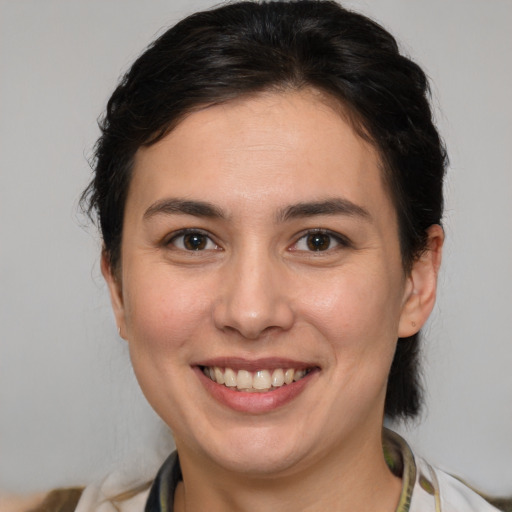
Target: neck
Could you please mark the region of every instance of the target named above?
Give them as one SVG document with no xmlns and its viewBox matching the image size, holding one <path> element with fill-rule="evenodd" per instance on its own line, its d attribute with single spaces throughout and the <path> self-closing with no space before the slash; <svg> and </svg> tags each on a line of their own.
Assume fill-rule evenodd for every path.
<svg viewBox="0 0 512 512">
<path fill-rule="evenodd" d="M 313 512 L 329 510 L 335 512 L 362 511 L 378 511 L 392 512 L 396 509 L 401 489 L 401 480 L 391 473 L 384 459 L 380 432 L 359 444 L 348 443 L 302 468 L 273 475 L 243 475 L 231 472 L 203 460 L 199 461 L 195 456 L 179 450 L 183 479 L 175 494 L 175 512 L 193 512 L 204 509 L 206 503 L 210 512 L 276 512 L 294 512 L 298 510 Z"/>
</svg>

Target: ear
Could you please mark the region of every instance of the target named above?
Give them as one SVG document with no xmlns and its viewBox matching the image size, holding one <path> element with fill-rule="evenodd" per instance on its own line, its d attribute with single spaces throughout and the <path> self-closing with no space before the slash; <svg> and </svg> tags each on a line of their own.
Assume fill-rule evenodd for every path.
<svg viewBox="0 0 512 512">
<path fill-rule="evenodd" d="M 414 262 L 407 280 L 399 326 L 398 337 L 408 337 L 418 332 L 427 320 L 435 304 L 437 288 L 437 280 L 442 257 L 442 249 L 444 241 L 444 232 L 441 226 L 436 224 L 429 227 L 427 231 L 428 239 L 426 249 Z"/>
<path fill-rule="evenodd" d="M 103 249 L 101 259 L 101 271 L 109 289 L 110 297 L 113 310 L 120 337 L 125 339 L 123 333 L 126 332 L 124 303 L 122 291 L 121 280 L 119 276 L 115 272 L 112 267 L 108 253 Z"/>
</svg>

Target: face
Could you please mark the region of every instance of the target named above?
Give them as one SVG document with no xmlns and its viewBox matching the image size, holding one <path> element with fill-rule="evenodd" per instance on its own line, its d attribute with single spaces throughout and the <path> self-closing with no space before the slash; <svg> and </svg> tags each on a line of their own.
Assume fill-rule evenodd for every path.
<svg viewBox="0 0 512 512">
<path fill-rule="evenodd" d="M 110 286 L 115 313 L 123 337 L 128 340 L 134 370 L 147 399 L 173 431 L 180 454 L 244 473 L 273 474 L 307 466 L 380 435 L 387 378 L 398 336 L 407 336 L 418 330 L 428 314 L 416 306 L 421 291 L 413 273 L 405 275 L 400 256 L 396 214 L 383 181 L 377 152 L 357 135 L 340 114 L 311 91 L 262 95 L 207 108 L 190 115 L 159 143 L 138 151 L 125 211 L 121 271 L 115 279 L 104 259 L 104 273 Z"/>
</svg>

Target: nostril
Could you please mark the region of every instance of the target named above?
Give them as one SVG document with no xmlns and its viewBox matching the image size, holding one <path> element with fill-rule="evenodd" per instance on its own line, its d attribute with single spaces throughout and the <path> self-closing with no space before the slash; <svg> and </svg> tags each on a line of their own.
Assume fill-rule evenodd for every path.
<svg viewBox="0 0 512 512">
<path fill-rule="evenodd" d="M 278 326 L 269 326 L 259 330 L 256 326 L 252 328 L 246 325 L 236 327 L 227 325 L 221 328 L 221 330 L 226 333 L 236 334 L 246 339 L 251 340 L 255 340 L 264 337 L 266 337 L 274 332 L 281 330 Z"/>
<path fill-rule="evenodd" d="M 227 333 L 236 332 L 244 338 L 253 340 L 274 331 L 289 330 L 294 320 L 292 304 L 290 298 L 288 283 L 283 283 L 284 275 L 282 269 L 278 268 L 258 249 L 244 251 L 244 258 L 241 253 L 233 260 L 229 270 L 229 275 L 225 275 L 217 291 L 217 300 L 213 307 L 213 317 L 216 327 L 220 330 Z"/>
<path fill-rule="evenodd" d="M 294 314 L 291 307 L 286 303 L 278 304 L 274 302 L 271 307 L 255 309 L 256 308 L 244 308 L 242 303 L 232 304 L 218 304 L 214 312 L 214 322 L 217 328 L 226 333 L 235 333 L 244 338 L 250 340 L 255 340 L 282 331 L 286 331 L 290 329 L 294 321 Z"/>
</svg>

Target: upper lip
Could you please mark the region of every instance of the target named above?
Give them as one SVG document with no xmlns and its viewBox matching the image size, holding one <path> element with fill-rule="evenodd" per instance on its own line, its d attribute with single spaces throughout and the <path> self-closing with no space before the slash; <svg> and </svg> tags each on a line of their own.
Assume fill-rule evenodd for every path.
<svg viewBox="0 0 512 512">
<path fill-rule="evenodd" d="M 290 368 L 297 369 L 308 369 L 318 367 L 317 364 L 301 361 L 293 360 L 285 358 L 278 358 L 272 357 L 253 359 L 248 359 L 240 357 L 215 357 L 217 358 L 206 359 L 195 363 L 194 366 L 209 367 L 230 368 L 234 370 L 239 370 L 256 371 L 265 369 L 269 370 L 278 369 L 286 369 Z"/>
</svg>

